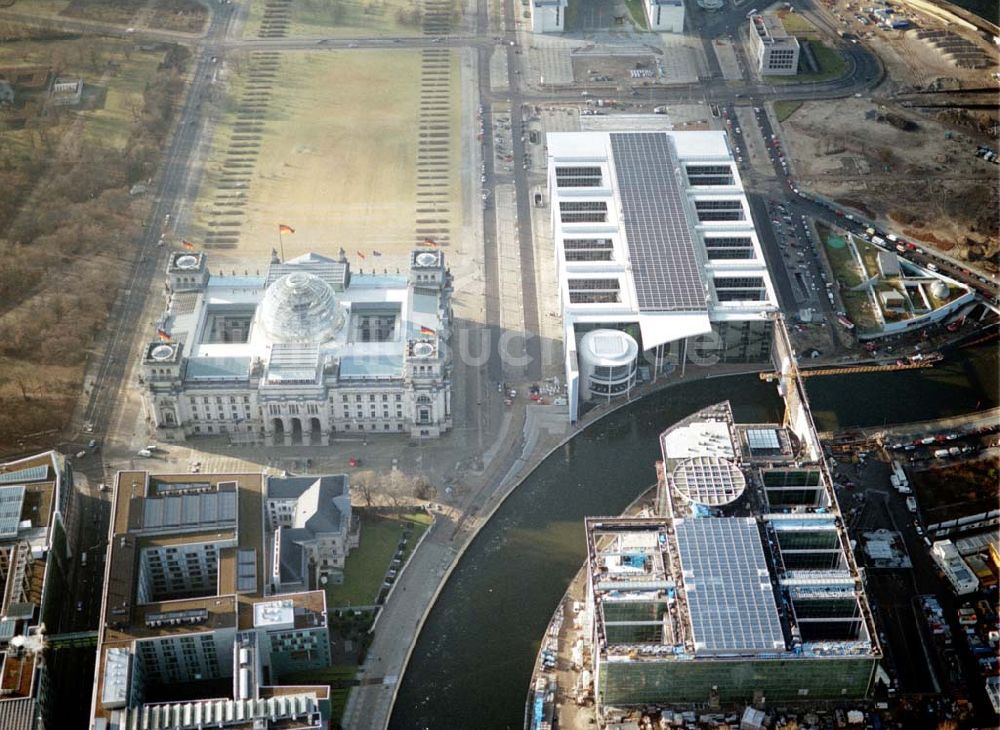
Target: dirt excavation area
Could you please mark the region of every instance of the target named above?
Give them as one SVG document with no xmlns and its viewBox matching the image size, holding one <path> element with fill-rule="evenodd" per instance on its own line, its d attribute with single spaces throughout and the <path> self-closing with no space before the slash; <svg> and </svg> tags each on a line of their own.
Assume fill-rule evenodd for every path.
<svg viewBox="0 0 1000 730">
<path fill-rule="evenodd" d="M 905 235 L 941 249 L 985 272 L 996 273 L 1000 258 L 998 174 L 1000 167 L 975 155 L 980 140 L 928 116 L 900 106 L 880 104 L 864 98 L 851 98 L 832 104 L 825 102 L 806 102 L 783 123 L 783 133 L 799 185 L 884 222 Z"/>
<path fill-rule="evenodd" d="M 799 186 L 856 209 L 899 232 L 940 249 L 982 271 L 996 274 L 1000 259 L 998 178 L 1000 166 L 976 156 L 978 146 L 1000 147 L 1000 109 L 996 104 L 1000 55 L 997 48 L 969 29 L 923 12 L 904 2 L 874 9 L 853 0 L 824 0 L 821 8 L 845 42 L 861 42 L 880 58 L 886 73 L 874 93 L 835 102 L 805 102 L 783 122 L 784 137 Z M 876 12 L 892 12 L 891 19 L 908 29 L 890 29 Z"/>
</svg>

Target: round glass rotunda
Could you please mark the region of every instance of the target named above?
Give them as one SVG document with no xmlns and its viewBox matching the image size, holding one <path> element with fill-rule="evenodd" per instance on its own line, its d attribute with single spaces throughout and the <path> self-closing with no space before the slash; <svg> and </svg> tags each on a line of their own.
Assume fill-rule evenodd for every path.
<svg viewBox="0 0 1000 730">
<path fill-rule="evenodd" d="M 293 272 L 278 279 L 268 287 L 261 302 L 259 322 L 272 342 L 310 344 L 319 344 L 333 338 L 343 325 L 345 318 L 332 288 L 318 276 L 305 272 Z"/>
</svg>

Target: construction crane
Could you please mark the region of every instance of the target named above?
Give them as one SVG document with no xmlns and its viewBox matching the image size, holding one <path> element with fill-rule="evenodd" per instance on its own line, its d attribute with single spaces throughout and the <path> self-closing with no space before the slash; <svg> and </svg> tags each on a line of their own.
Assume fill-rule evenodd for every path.
<svg viewBox="0 0 1000 730">
<path fill-rule="evenodd" d="M 939 354 L 935 357 L 931 355 L 918 360 L 898 361 L 894 363 L 879 365 L 864 365 L 821 368 L 802 370 L 795 365 L 790 368 L 789 374 L 804 378 L 822 376 L 897 371 L 918 369 L 931 367 L 942 358 Z M 780 379 L 783 374 L 776 372 L 763 372 L 759 374 L 760 379 L 769 382 Z"/>
</svg>

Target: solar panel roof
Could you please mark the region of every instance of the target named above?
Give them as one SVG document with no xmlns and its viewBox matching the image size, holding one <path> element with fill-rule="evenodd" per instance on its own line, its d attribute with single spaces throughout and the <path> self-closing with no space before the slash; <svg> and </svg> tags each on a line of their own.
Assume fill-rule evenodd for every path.
<svg viewBox="0 0 1000 730">
<path fill-rule="evenodd" d="M 696 653 L 770 653 L 785 650 L 785 642 L 757 525 L 753 518 L 703 518 L 676 522 L 676 534 Z"/>
<path fill-rule="evenodd" d="M 674 171 L 679 164 L 665 134 L 612 133 L 610 137 L 615 164 L 623 220 L 640 311 L 703 311 L 707 309 L 703 284 L 691 234 L 682 204 L 682 193 Z"/>
<path fill-rule="evenodd" d="M 236 492 L 220 492 L 174 495 L 146 498 L 143 505 L 143 529 L 156 530 L 167 528 L 180 528 L 195 529 L 233 523 L 236 516 Z"/>
<path fill-rule="evenodd" d="M 29 482 L 40 481 L 46 479 L 48 472 L 48 465 L 37 465 L 13 471 L 0 473 L 0 483 Z"/>
<path fill-rule="evenodd" d="M 25 492 L 24 485 L 0 487 L 0 537 L 11 537 L 17 535 Z"/>
</svg>

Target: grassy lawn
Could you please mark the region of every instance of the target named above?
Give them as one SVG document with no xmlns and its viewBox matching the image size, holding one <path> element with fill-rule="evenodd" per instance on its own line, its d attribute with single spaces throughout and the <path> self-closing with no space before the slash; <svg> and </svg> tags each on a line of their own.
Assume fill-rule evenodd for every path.
<svg viewBox="0 0 1000 730">
<path fill-rule="evenodd" d="M 0 45 L 0 65 L 11 63 L 16 65 L 53 64 L 62 69 L 60 76 L 82 78 L 85 86 L 84 101 L 96 94 L 104 99 L 97 108 L 89 109 L 66 107 L 59 112 L 83 121 L 80 130 L 84 141 L 119 150 L 124 148 L 136 115 L 141 113 L 143 105 L 143 91 L 164 57 L 164 51 L 148 53 L 135 50 L 132 43 L 110 39 L 85 38 L 50 42 L 30 41 L 15 41 Z M 20 131 L 3 132 L 0 144 L 16 147 L 18 137 L 26 136 Z M 42 98 L 42 94 L 35 91 L 35 98 Z"/>
<path fill-rule="evenodd" d="M 367 35 L 405 36 L 421 34 L 420 12 L 423 4 L 417 0 L 298 0 L 291 5 L 290 23 L 287 27 L 289 36 L 308 37 L 323 37 Z M 249 12 L 244 29 L 244 37 L 256 37 L 260 29 L 267 0 L 251 0 Z"/>
<path fill-rule="evenodd" d="M 879 275 L 878 258 L 878 249 L 856 238 L 855 245 L 861 255 L 863 263 L 864 261 L 866 278 Z"/>
<path fill-rule="evenodd" d="M 847 312 L 847 316 L 852 320 L 860 331 L 871 331 L 877 329 L 881 326 L 873 310 L 873 306 L 869 294 L 865 291 L 844 291 L 841 296 Z"/>
<path fill-rule="evenodd" d="M 774 108 L 775 114 L 779 122 L 784 122 L 789 118 L 802 106 L 803 102 L 801 101 L 783 101 L 774 101 Z"/>
<path fill-rule="evenodd" d="M 864 278 L 843 237 L 834 235 L 829 229 L 821 229 L 820 234 L 825 243 L 824 249 L 834 274 L 838 281 L 848 288 L 856 286 L 862 282 Z"/>
<path fill-rule="evenodd" d="M 360 545 L 351 552 L 346 560 L 344 582 L 340 585 L 327 585 L 327 604 L 331 608 L 353 605 L 372 605 L 376 599 L 386 571 L 394 555 L 404 528 L 412 530 L 403 558 L 405 563 L 420 537 L 429 524 L 430 517 L 422 512 L 391 518 L 383 517 L 370 510 L 360 509 L 361 521 Z"/>
<path fill-rule="evenodd" d="M 819 72 L 814 74 L 808 73 L 802 73 L 792 76 L 764 76 L 766 83 L 784 84 L 817 81 L 826 81 L 841 76 L 846 72 L 847 64 L 843 58 L 836 50 L 816 41 L 809 41 L 819 68 Z M 804 62 L 800 57 L 800 68 L 805 68 Z"/>
<path fill-rule="evenodd" d="M 816 34 L 817 30 L 815 26 L 803 16 L 800 13 L 786 12 L 784 13 L 779 13 L 783 26 L 789 35 Z"/>
<path fill-rule="evenodd" d="M 226 64 L 229 90 L 216 130 L 190 229 L 179 234 L 198 243 L 211 229 L 216 198 L 243 91 L 271 86 L 255 158 L 248 174 L 243 223 L 236 250 L 214 252 L 217 264 L 257 265 L 267 260 L 275 241 L 277 223 L 287 223 L 297 230 L 294 236 L 285 236 L 284 247 L 288 259 L 310 251 L 336 257 L 341 244 L 350 252 L 377 249 L 383 253 L 382 265 L 401 267 L 415 241 L 418 146 L 421 118 L 421 53 L 414 50 L 352 50 L 282 54 L 276 78 L 255 83 L 247 78 L 251 63 L 244 59 Z M 450 137 L 450 167 L 442 171 L 449 179 L 451 201 L 461 201 L 460 63 L 457 55 L 451 54 L 450 86 L 444 88 L 451 109 L 444 132 Z M 446 226 L 462 225 L 461 204 L 452 204 Z"/>
<path fill-rule="evenodd" d="M 642 30 L 648 30 L 648 25 L 642 0 L 626 0 L 626 4 L 632 19 L 636 26 Z"/>
<path fill-rule="evenodd" d="M 32 0 L 28 3 L 24 2 L 17 2 L 10 10 L 19 13 L 23 13 L 35 16 L 58 15 L 69 6 L 71 0 Z"/>
</svg>

